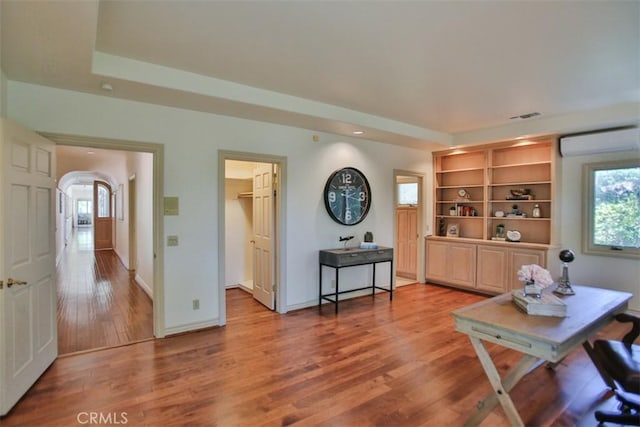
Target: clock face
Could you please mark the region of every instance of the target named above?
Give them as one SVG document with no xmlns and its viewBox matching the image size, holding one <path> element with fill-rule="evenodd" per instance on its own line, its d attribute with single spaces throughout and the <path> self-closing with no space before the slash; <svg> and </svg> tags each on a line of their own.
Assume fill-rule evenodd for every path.
<svg viewBox="0 0 640 427">
<path fill-rule="evenodd" d="M 332 219 L 341 224 L 348 225 L 354 225 L 360 223 L 366 216 L 369 210 L 371 202 L 371 193 L 369 184 L 365 176 L 358 170 L 354 168 L 349 167 L 336 170 L 328 179 L 324 189 L 324 198 L 325 206 Z"/>
</svg>

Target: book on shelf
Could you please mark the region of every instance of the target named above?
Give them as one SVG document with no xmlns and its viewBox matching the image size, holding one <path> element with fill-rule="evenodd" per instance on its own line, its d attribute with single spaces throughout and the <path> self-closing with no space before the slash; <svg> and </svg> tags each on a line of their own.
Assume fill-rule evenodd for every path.
<svg viewBox="0 0 640 427">
<path fill-rule="evenodd" d="M 559 297 L 547 292 L 543 292 L 539 298 L 532 296 L 525 296 L 522 289 L 512 290 L 512 299 L 516 306 L 521 309 L 526 313 L 530 315 L 535 315 L 559 317 L 566 317 L 567 313 L 567 306 Z"/>
</svg>

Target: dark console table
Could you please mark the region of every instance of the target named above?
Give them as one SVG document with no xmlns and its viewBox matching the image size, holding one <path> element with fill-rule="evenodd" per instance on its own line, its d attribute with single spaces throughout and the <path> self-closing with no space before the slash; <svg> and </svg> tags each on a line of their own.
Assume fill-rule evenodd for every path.
<svg viewBox="0 0 640 427">
<path fill-rule="evenodd" d="M 375 295 L 375 290 L 379 289 L 390 293 L 390 302 L 393 297 L 393 248 L 384 247 L 380 247 L 376 249 L 363 249 L 355 248 L 337 249 L 319 250 L 319 310 L 321 307 L 323 299 L 331 302 L 335 304 L 335 312 L 338 313 L 339 294 L 357 291 L 372 288 L 372 296 Z M 365 265 L 371 264 L 373 269 L 372 284 L 369 286 L 341 291 L 339 289 L 339 271 L 341 268 Z M 376 286 L 375 282 L 376 272 L 376 264 L 389 261 L 390 265 L 390 283 L 388 288 L 384 287 Z M 323 266 L 331 267 L 335 269 L 335 290 L 327 294 L 322 294 L 322 274 Z"/>
</svg>

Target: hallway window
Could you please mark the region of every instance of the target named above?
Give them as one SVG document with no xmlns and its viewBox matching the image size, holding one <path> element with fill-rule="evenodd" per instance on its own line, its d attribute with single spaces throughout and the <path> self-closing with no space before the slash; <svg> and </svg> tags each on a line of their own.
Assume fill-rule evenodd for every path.
<svg viewBox="0 0 640 427">
<path fill-rule="evenodd" d="M 398 183 L 398 205 L 417 205 L 418 201 L 418 183 L 415 182 L 411 183 Z"/>
<path fill-rule="evenodd" d="M 110 217 L 110 197 L 108 189 L 102 185 L 98 185 L 98 202 L 97 211 L 98 217 L 103 218 Z"/>
</svg>

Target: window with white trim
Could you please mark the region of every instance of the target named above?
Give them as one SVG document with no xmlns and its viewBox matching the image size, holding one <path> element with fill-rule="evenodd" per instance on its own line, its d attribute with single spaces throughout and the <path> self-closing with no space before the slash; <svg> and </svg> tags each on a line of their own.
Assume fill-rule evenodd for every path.
<svg viewBox="0 0 640 427">
<path fill-rule="evenodd" d="M 583 241 L 583 252 L 589 254 L 620 257 L 640 258 L 640 159 L 584 164 L 585 197 L 587 202 L 586 217 L 583 223 L 585 234 Z"/>
</svg>

